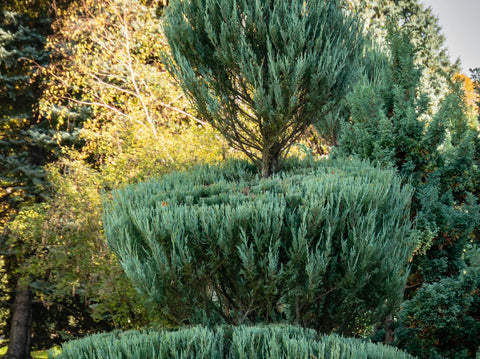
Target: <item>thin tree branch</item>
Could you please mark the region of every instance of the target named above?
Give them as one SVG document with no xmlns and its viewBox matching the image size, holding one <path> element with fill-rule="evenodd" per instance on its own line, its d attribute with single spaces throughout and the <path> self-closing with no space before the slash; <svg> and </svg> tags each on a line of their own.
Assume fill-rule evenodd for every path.
<svg viewBox="0 0 480 359">
<path fill-rule="evenodd" d="M 134 87 L 136 95 L 140 102 L 143 108 L 147 121 L 150 125 L 155 138 L 157 138 L 157 132 L 155 128 L 155 124 L 151 118 L 149 111 L 145 103 L 142 95 L 138 87 L 136 80 L 136 75 L 133 66 L 131 54 L 130 49 L 130 42 L 128 26 L 127 21 L 125 15 L 122 20 L 123 20 L 124 36 L 125 36 L 126 44 L 125 44 L 127 59 L 132 83 Z"/>
<path fill-rule="evenodd" d="M 103 107 L 115 112 L 116 113 L 123 117 L 129 118 L 131 117 L 127 115 L 113 106 L 109 105 L 104 102 L 87 101 L 79 100 L 69 97 L 65 97 L 65 96 L 61 99 L 65 99 L 73 102 L 78 104 L 90 106 L 96 106 Z M 138 121 L 137 121 L 137 122 L 141 123 Z"/>
<path fill-rule="evenodd" d="M 209 125 L 208 123 L 201 120 L 185 111 L 182 110 L 176 107 L 161 101 L 157 101 L 160 105 L 160 106 L 164 107 L 188 117 L 204 126 L 208 126 Z"/>
</svg>

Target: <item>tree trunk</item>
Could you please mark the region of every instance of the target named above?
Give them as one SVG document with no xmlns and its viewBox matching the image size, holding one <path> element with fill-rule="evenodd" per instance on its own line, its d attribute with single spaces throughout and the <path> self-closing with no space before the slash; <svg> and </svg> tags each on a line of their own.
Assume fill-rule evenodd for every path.
<svg viewBox="0 0 480 359">
<path fill-rule="evenodd" d="M 385 320 L 385 335 L 384 344 L 388 345 L 389 344 L 393 343 L 395 336 L 395 334 L 393 329 L 391 326 L 392 321 L 391 316 L 388 316 Z"/>
<path fill-rule="evenodd" d="M 261 169 L 263 178 L 268 178 L 278 170 L 278 155 L 271 154 L 271 150 L 267 152 L 263 153 L 262 160 L 262 167 Z"/>
<path fill-rule="evenodd" d="M 31 359 L 30 350 L 31 331 L 32 311 L 32 294 L 29 287 L 21 284 L 19 280 L 17 284 L 16 292 L 13 307 L 13 313 L 8 348 L 5 359 Z"/>
</svg>

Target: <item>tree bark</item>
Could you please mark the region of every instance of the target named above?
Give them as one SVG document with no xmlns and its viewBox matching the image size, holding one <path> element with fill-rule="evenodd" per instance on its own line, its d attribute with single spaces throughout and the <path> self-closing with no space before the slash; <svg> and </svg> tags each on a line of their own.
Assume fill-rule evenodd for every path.
<svg viewBox="0 0 480 359">
<path fill-rule="evenodd" d="M 395 334 L 393 329 L 391 326 L 392 320 L 391 316 L 388 316 L 385 320 L 385 335 L 384 344 L 388 345 L 389 344 L 393 343 L 395 336 Z"/>
<path fill-rule="evenodd" d="M 261 169 L 263 178 L 268 178 L 278 170 L 278 164 L 279 158 L 278 154 L 272 154 L 272 151 L 267 151 L 262 154 L 262 167 Z"/>
<path fill-rule="evenodd" d="M 19 281 L 17 284 L 16 292 L 13 307 L 13 313 L 8 348 L 5 359 L 31 359 L 30 349 L 31 333 L 32 309 L 32 293 L 29 287 L 23 284 Z"/>
</svg>

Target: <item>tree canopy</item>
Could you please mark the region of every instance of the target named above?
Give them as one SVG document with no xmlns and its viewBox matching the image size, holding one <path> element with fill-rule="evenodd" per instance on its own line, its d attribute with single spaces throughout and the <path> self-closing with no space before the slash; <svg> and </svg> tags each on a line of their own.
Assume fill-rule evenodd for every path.
<svg viewBox="0 0 480 359">
<path fill-rule="evenodd" d="M 275 0 L 263 1 L 207 1 L 175 1 L 168 7 L 165 18 L 164 30 L 170 46 L 172 56 L 168 63 L 168 69 L 174 75 L 200 115 L 222 133 L 231 145 L 245 153 L 261 170 L 264 178 L 277 171 L 290 148 L 309 125 L 321 120 L 337 106 L 358 73 L 363 50 L 362 25 L 354 14 L 342 9 L 340 1 L 310 1 L 296 0 L 287 2 Z"/>
</svg>

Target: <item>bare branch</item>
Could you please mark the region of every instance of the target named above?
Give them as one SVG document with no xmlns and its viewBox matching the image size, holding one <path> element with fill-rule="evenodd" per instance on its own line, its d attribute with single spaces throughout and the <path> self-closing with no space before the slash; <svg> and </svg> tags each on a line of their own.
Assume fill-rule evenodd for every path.
<svg viewBox="0 0 480 359">
<path fill-rule="evenodd" d="M 150 113 L 146 105 L 142 95 L 138 87 L 136 80 L 136 74 L 133 67 L 133 63 L 131 54 L 130 49 L 130 44 L 129 31 L 127 21 L 125 15 L 122 20 L 123 20 L 123 27 L 126 44 L 125 44 L 127 60 L 131 78 L 135 91 L 137 97 L 141 103 L 143 109 L 146 117 L 147 121 L 150 125 L 155 138 L 157 138 L 157 132 L 155 128 L 155 125 L 150 115 Z"/>
<path fill-rule="evenodd" d="M 66 96 L 62 97 L 62 98 L 73 102 L 79 104 L 90 106 L 97 106 L 106 108 L 120 115 L 120 116 L 129 118 L 131 117 L 127 115 L 113 106 L 109 105 L 104 102 L 84 101 L 75 99 L 71 97 L 64 97 Z"/>
<path fill-rule="evenodd" d="M 179 113 L 188 117 L 204 126 L 208 126 L 209 125 L 208 123 L 201 120 L 185 111 L 182 110 L 176 107 L 172 106 L 171 105 L 161 101 L 157 101 L 160 105 L 161 106 L 167 108 L 171 110 Z"/>
</svg>

